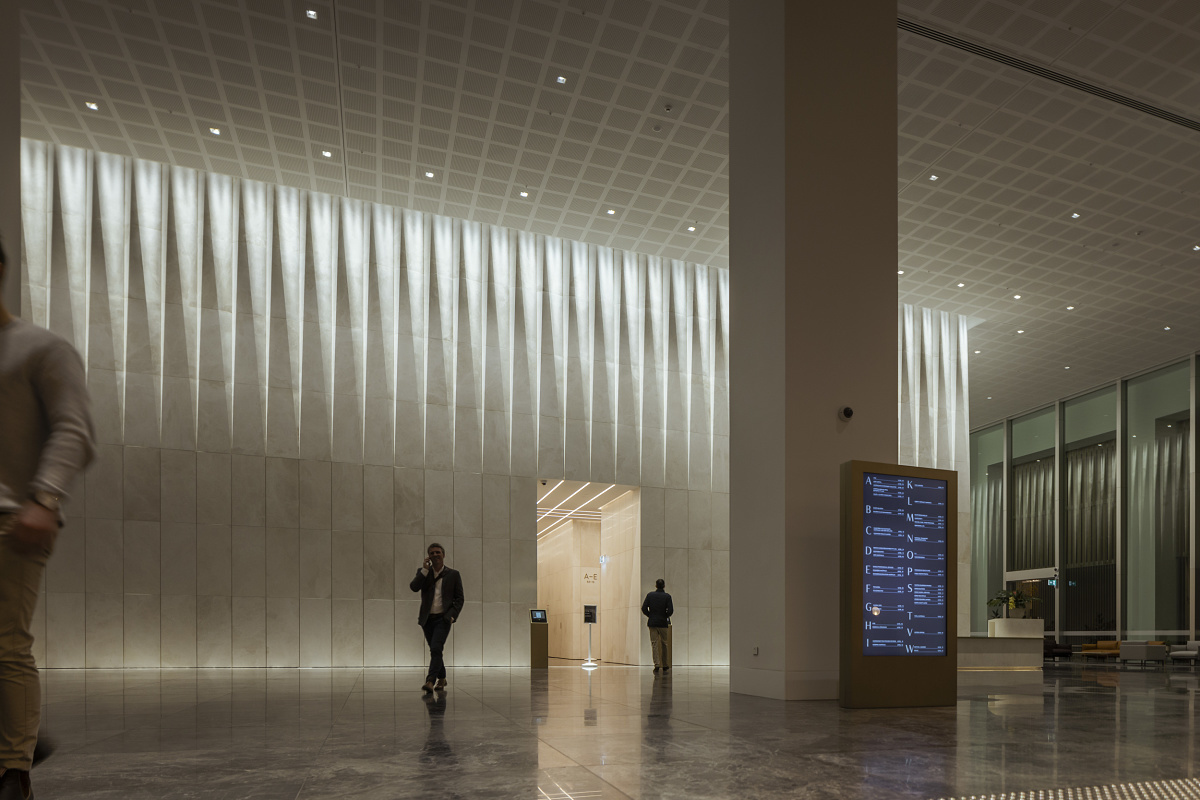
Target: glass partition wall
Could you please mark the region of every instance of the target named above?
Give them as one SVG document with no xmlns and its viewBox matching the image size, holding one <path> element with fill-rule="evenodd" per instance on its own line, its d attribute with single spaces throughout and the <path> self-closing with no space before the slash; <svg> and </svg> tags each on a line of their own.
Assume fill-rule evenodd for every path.
<svg viewBox="0 0 1200 800">
<path fill-rule="evenodd" d="M 1116 567 L 1117 464 L 1116 429 L 1118 406 L 1116 385 L 1062 403 L 1064 443 L 1062 542 L 1059 578 L 1062 590 L 1062 641 L 1073 644 L 1116 637 L 1117 572 Z"/>
<path fill-rule="evenodd" d="M 1127 501 L 1122 574 L 1122 607 L 1128 637 L 1156 639 L 1165 637 L 1186 638 L 1190 628 L 1188 571 L 1190 558 L 1189 458 L 1191 373 L 1186 362 L 1126 382 L 1126 451 Z"/>
<path fill-rule="evenodd" d="M 1005 426 L 1001 424 L 970 435 L 970 471 L 972 561 L 971 584 L 971 631 L 987 631 L 987 600 L 1004 586 L 1004 542 Z"/>
<path fill-rule="evenodd" d="M 1054 631 L 1053 596 L 1057 543 L 1056 507 L 1058 494 L 1056 487 L 1056 462 L 1057 420 L 1056 407 L 1049 407 L 1013 420 L 1010 427 L 1010 479 L 1009 526 L 1006 538 L 1006 588 L 1021 591 L 1029 600 L 1022 613 L 1032 617 L 1045 619 L 1045 630 Z"/>
<path fill-rule="evenodd" d="M 986 602 L 1003 588 L 1020 590 L 1032 599 L 1027 615 L 1044 619 L 1046 635 L 1071 644 L 1117 638 L 1177 641 L 1196 637 L 1197 595 L 1194 584 L 1195 521 L 1192 497 L 1196 484 L 1193 432 L 1196 381 L 1194 359 L 1142 374 L 970 434 L 972 570 L 971 635 L 986 635 L 988 619 L 1001 613 Z"/>
</svg>

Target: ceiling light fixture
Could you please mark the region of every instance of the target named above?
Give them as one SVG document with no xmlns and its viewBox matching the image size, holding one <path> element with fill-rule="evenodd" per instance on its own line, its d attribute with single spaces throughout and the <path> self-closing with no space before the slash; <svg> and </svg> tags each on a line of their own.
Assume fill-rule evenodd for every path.
<svg viewBox="0 0 1200 800">
<path fill-rule="evenodd" d="M 905 272 L 904 270 L 898 270 L 897 273 L 898 275 L 902 275 L 906 273 Z"/>
<path fill-rule="evenodd" d="M 1075 310 L 1076 307 L 1072 305 L 1066 307 L 1066 310 Z"/>
<path fill-rule="evenodd" d="M 1080 218 L 1080 214 L 1078 213 L 1072 213 L 1071 216 L 1072 219 L 1076 219 Z"/>
<path fill-rule="evenodd" d="M 965 287 L 965 283 L 960 282 L 957 285 L 958 288 L 962 288 Z"/>
<path fill-rule="evenodd" d="M 1172 327 L 1168 326 L 1164 326 L 1163 330 L 1166 331 L 1170 331 Z"/>
<path fill-rule="evenodd" d="M 1069 366 L 1064 366 L 1064 369 L 1067 370 L 1071 369 L 1071 367 Z"/>
<path fill-rule="evenodd" d="M 318 19 L 318 12 L 312 9 L 308 9 L 306 13 L 307 18 L 314 20 Z"/>
<path fill-rule="evenodd" d="M 431 178 L 435 177 L 434 173 L 430 171 L 426 171 L 425 173 L 425 177 L 427 178 Z"/>
<path fill-rule="evenodd" d="M 931 175 L 929 179 L 930 181 L 934 181 L 938 180 L 938 176 L 936 175 Z"/>
<path fill-rule="evenodd" d="M 609 215 L 615 215 L 615 213 L 616 213 L 614 209 L 608 209 L 606 213 Z"/>
<path fill-rule="evenodd" d="M 220 129 L 216 127 L 210 127 L 209 129 L 211 134 L 216 135 L 218 135 L 218 137 L 221 133 Z"/>
<path fill-rule="evenodd" d="M 1015 294 L 1012 298 L 1018 300 L 1021 299 L 1021 295 L 1019 294 Z"/>
<path fill-rule="evenodd" d="M 690 232 L 692 232 L 696 231 L 696 227 L 694 226 L 688 226 L 687 230 Z"/>
<path fill-rule="evenodd" d="M 989 397 L 988 395 L 987 400 L 991 400 L 993 399 L 990 395 Z"/>
<path fill-rule="evenodd" d="M 1022 334 L 1026 331 L 1022 330 L 1024 329 L 1020 329 L 1016 331 L 1018 334 Z"/>
<path fill-rule="evenodd" d="M 564 84 L 568 81 L 567 80 L 564 76 L 558 76 L 555 81 L 559 84 Z"/>
<path fill-rule="evenodd" d="M 91 110 L 98 110 L 98 104 L 94 102 L 85 102 L 86 107 Z"/>
<path fill-rule="evenodd" d="M 1193 247 L 1193 251 L 1200 251 L 1200 245 L 1196 245 L 1194 246 Z"/>
<path fill-rule="evenodd" d="M 526 191 L 520 191 L 519 193 L 520 197 L 525 198 L 529 197 L 529 193 Z"/>
<path fill-rule="evenodd" d="M 327 158 L 331 158 L 333 156 L 332 155 L 331 151 L 325 150 L 322 151 L 322 156 Z"/>
<path fill-rule="evenodd" d="M 981 351 L 979 350 L 975 350 L 974 353 L 977 354 L 981 354 Z"/>
</svg>

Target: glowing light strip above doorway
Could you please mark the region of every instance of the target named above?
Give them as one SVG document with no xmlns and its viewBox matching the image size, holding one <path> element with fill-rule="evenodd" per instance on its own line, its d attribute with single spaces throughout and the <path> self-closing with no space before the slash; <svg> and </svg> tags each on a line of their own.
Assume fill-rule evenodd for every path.
<svg viewBox="0 0 1200 800">
<path fill-rule="evenodd" d="M 583 507 L 589 505 L 608 492 L 617 487 L 615 483 L 604 489 L 589 499 L 580 503 L 573 509 L 567 512 L 542 532 L 537 534 L 538 539 L 543 537 L 570 519 L 576 519 L 595 520 L 599 518 L 599 512 L 580 512 Z M 577 490 L 572 496 L 592 484 L 586 483 Z M 538 520 L 552 513 L 558 506 L 542 515 Z"/>
<path fill-rule="evenodd" d="M 559 508 L 585 488 L 591 484 L 585 483 L 560 502 L 554 507 L 537 518 L 539 522 L 543 517 Z M 561 480 L 559 486 L 562 482 Z M 582 506 L 577 506 L 578 508 Z"/>
</svg>

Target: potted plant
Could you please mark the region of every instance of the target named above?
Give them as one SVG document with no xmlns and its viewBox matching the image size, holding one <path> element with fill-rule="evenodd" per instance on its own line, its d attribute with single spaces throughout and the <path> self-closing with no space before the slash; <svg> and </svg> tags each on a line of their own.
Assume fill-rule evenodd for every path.
<svg viewBox="0 0 1200 800">
<path fill-rule="evenodd" d="M 1000 616 L 1007 618 L 1025 618 L 1032 610 L 1033 603 L 1040 602 L 1040 598 L 1028 596 L 1020 589 L 1011 590 L 1007 589 L 1001 589 L 986 602 L 989 607 L 1000 607 Z"/>
</svg>

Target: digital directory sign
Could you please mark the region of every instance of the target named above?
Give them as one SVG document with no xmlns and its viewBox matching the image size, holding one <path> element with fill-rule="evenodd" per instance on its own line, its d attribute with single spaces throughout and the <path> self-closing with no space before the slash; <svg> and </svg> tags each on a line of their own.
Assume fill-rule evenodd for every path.
<svg viewBox="0 0 1200 800">
<path fill-rule="evenodd" d="M 863 538 L 862 598 L 863 606 L 862 651 L 865 656 L 945 656 L 947 651 L 948 504 L 947 480 L 868 472 L 863 474 L 862 504 Z"/>
<path fill-rule="evenodd" d="M 869 708 L 955 705 L 957 698 L 958 620 L 957 567 L 958 538 L 957 521 L 959 475 L 955 471 L 851 460 L 841 465 L 841 545 L 839 593 L 839 700 L 845 708 Z"/>
</svg>

